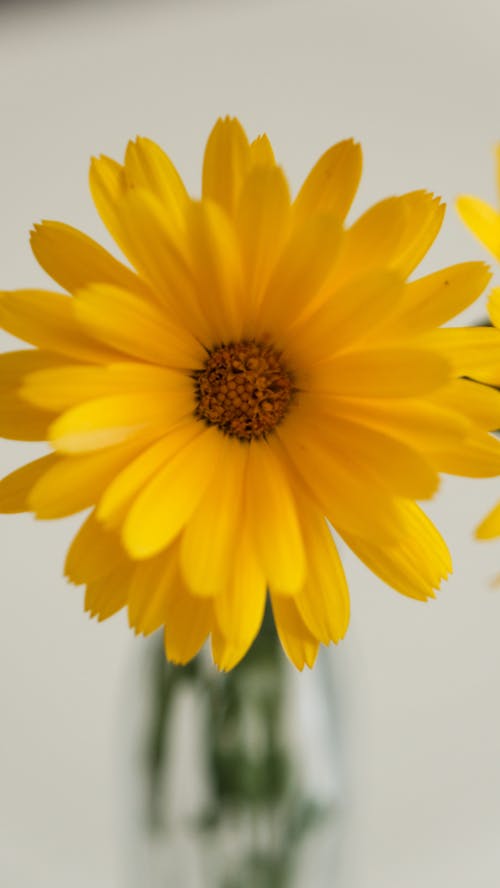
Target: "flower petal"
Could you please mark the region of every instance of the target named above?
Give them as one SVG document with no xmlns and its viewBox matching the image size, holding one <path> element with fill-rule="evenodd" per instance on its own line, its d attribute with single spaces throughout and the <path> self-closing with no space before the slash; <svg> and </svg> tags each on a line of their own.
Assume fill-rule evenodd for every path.
<svg viewBox="0 0 500 888">
<path fill-rule="evenodd" d="M 293 594 L 299 591 L 305 579 L 305 552 L 295 503 L 291 489 L 291 484 L 281 461 L 267 441 L 250 441 L 249 448 L 246 498 L 248 520 L 259 557 L 269 585 L 279 594 Z"/>
<path fill-rule="evenodd" d="M 410 397 L 419 396 L 435 390 L 447 382 L 452 375 L 446 359 L 439 354 L 437 347 L 434 352 L 426 348 L 389 347 L 353 350 L 341 353 L 317 367 L 310 389 L 350 397 L 379 398 Z"/>
<path fill-rule="evenodd" d="M 70 292 L 96 282 L 111 284 L 129 289 L 135 292 L 147 292 L 147 288 L 132 271 L 118 261 L 101 246 L 79 230 L 60 222 L 44 220 L 41 224 L 35 225 L 30 235 L 31 246 L 34 254 L 41 267 L 61 286 Z"/>
<path fill-rule="evenodd" d="M 139 137 L 135 140 L 128 143 L 125 158 L 125 177 L 129 188 L 137 188 L 149 190 L 160 200 L 173 223 L 182 228 L 184 211 L 188 201 L 188 196 L 181 178 L 172 162 L 159 146 L 153 141 L 143 137 Z"/>
<path fill-rule="evenodd" d="M 59 457 L 54 454 L 49 454 L 19 468 L 0 480 L 0 513 L 17 513 L 29 511 L 28 499 L 32 489 L 39 479 L 51 468 L 58 463 Z"/>
<path fill-rule="evenodd" d="M 498 503 L 487 515 L 476 529 L 476 537 L 479 539 L 491 539 L 500 536 L 500 503 Z"/>
<path fill-rule="evenodd" d="M 294 600 L 301 617 L 312 634 L 323 643 L 327 644 L 331 641 L 337 642 L 344 636 L 348 626 L 350 609 L 349 594 L 344 572 L 333 538 L 322 515 L 315 507 L 306 506 L 305 499 L 299 502 L 301 521 L 307 557 L 307 578 L 304 586 Z"/>
<path fill-rule="evenodd" d="M 344 539 L 357 556 L 366 564 L 369 569 L 397 591 L 409 597 L 424 601 L 434 596 L 434 591 L 452 570 L 450 555 L 444 541 L 432 523 L 416 504 L 402 501 L 399 505 L 399 541 L 383 546 L 370 540 L 362 540 L 342 532 Z"/>
<path fill-rule="evenodd" d="M 273 166 L 259 166 L 250 172 L 244 183 L 237 206 L 235 223 L 241 246 L 244 277 L 249 309 L 256 309 L 260 303 L 287 235 L 290 221 L 290 198 L 288 184 L 281 169 Z"/>
<path fill-rule="evenodd" d="M 234 212 L 242 184 L 251 162 L 251 153 L 247 137 L 239 121 L 234 118 L 227 117 L 217 121 L 208 139 L 203 162 L 202 193 L 203 199 L 213 200 L 231 216 Z"/>
<path fill-rule="evenodd" d="M 216 473 L 184 531 L 181 546 L 181 562 L 183 575 L 189 589 L 193 594 L 213 596 L 221 594 L 230 582 L 238 540 L 241 533 L 242 501 L 249 447 L 238 440 L 221 437 L 219 445 L 221 451 L 220 462 L 222 470 Z"/>
<path fill-rule="evenodd" d="M 496 259 L 500 262 L 500 213 L 486 202 L 474 196 L 466 195 L 457 198 L 456 205 L 458 213 L 462 220 L 484 246 Z"/>
<path fill-rule="evenodd" d="M 10 292 L 0 292 L 0 327 L 15 336 L 48 351 L 68 356 L 74 359 L 97 363 L 117 359 L 117 352 L 101 343 L 93 341 L 80 326 L 73 313 L 73 300 L 69 297 L 61 294 L 37 290 L 19 290 Z"/>
<path fill-rule="evenodd" d="M 358 187 L 362 168 L 362 154 L 360 145 L 350 139 L 336 144 L 327 150 L 321 157 L 310 172 L 300 190 L 294 203 L 295 216 L 299 219 L 319 212 L 331 214 L 342 222 L 348 212 Z"/>
<path fill-rule="evenodd" d="M 77 365 L 61 366 L 28 374 L 20 388 L 20 394 L 28 402 L 47 410 L 60 411 L 85 401 L 95 400 L 100 397 L 138 393 L 148 394 L 157 393 L 168 399 L 173 392 L 185 392 L 187 399 L 192 395 L 193 388 L 192 381 L 185 375 L 175 371 L 146 364 L 126 362 L 101 366 Z M 193 398 L 192 409 L 195 407 Z"/>
<path fill-rule="evenodd" d="M 68 551 L 65 564 L 65 574 L 69 581 L 77 585 L 89 583 L 106 575 L 124 562 L 125 555 L 117 534 L 107 531 L 97 522 L 94 510 L 87 518 L 74 538 Z"/>
<path fill-rule="evenodd" d="M 141 559 L 151 557 L 169 545 L 190 519 L 212 478 L 220 451 L 219 432 L 214 429 L 200 427 L 200 433 L 181 449 L 156 475 L 145 487 L 134 502 L 125 520 L 123 528 L 123 543 L 132 558 Z"/>
<path fill-rule="evenodd" d="M 60 458 L 43 474 L 33 486 L 28 498 L 29 509 L 42 519 L 51 519 L 63 517 L 80 511 L 94 504 L 106 486 L 146 445 L 145 441 L 134 442 L 85 455 Z"/>
<path fill-rule="evenodd" d="M 316 660 L 319 644 L 307 627 L 299 613 L 298 607 L 293 599 L 272 594 L 271 599 L 277 632 L 285 652 L 296 668 L 302 671 L 305 665 L 312 669 Z"/>
<path fill-rule="evenodd" d="M 99 521 L 110 527 L 116 527 L 121 524 L 131 503 L 148 482 L 199 433 L 199 428 L 196 423 L 190 421 L 180 424 L 147 448 L 121 471 L 116 476 L 107 487 L 98 503 L 96 513 Z"/>
<path fill-rule="evenodd" d="M 49 430 L 50 440 L 56 450 L 66 453 L 78 453 L 106 448 L 144 434 L 154 436 L 158 436 L 179 422 L 192 412 L 192 403 L 185 391 L 169 392 L 168 397 L 163 397 L 160 393 L 118 394 L 89 401 L 78 405 L 68 410 L 52 423 Z"/>
<path fill-rule="evenodd" d="M 190 595 L 181 584 L 176 590 L 176 594 L 169 596 L 164 636 L 165 651 L 167 659 L 180 665 L 187 663 L 199 652 L 210 632 L 214 621 L 212 604 L 208 601 Z"/>
</svg>

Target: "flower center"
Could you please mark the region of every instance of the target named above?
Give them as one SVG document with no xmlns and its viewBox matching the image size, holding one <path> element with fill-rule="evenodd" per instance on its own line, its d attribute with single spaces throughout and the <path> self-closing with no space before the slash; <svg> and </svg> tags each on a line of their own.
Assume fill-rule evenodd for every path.
<svg viewBox="0 0 500 888">
<path fill-rule="evenodd" d="M 211 351 L 202 368 L 194 373 L 196 398 L 195 416 L 209 424 L 218 426 L 225 434 L 244 440 L 250 440 L 263 437 L 273 430 L 284 418 L 296 389 L 293 383 L 293 377 L 284 365 L 281 354 L 270 345 L 252 340 L 246 340 L 219 346 Z"/>
</svg>

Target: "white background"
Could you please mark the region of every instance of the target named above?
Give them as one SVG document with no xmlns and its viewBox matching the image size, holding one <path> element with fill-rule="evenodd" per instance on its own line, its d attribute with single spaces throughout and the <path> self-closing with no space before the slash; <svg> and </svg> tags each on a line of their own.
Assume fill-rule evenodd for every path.
<svg viewBox="0 0 500 888">
<path fill-rule="evenodd" d="M 295 187 L 319 153 L 336 140 L 353 135 L 364 143 L 365 171 L 355 213 L 379 197 L 423 186 L 441 193 L 449 203 L 462 190 L 495 200 L 491 148 L 500 135 L 499 7 L 497 0 L 419 0 L 272 2 L 185 2 L 22 3 L 0 6 L 0 284 L 3 288 L 48 284 L 30 254 L 27 236 L 30 225 L 41 218 L 61 219 L 107 242 L 85 187 L 89 155 L 102 152 L 120 157 L 128 139 L 139 133 L 157 139 L 174 158 L 192 189 L 197 191 L 203 142 L 218 114 L 237 114 L 251 134 L 268 131 Z M 423 605 L 396 596 L 345 555 L 352 593 L 353 617 L 347 640 L 331 656 L 342 690 L 350 795 L 343 888 L 497 888 L 500 881 L 500 594 L 488 585 L 500 566 L 500 544 L 473 543 L 471 528 L 500 495 L 498 482 L 446 480 L 431 510 L 450 542 L 457 571 L 435 603 Z M 11 888 L 121 887 L 117 770 L 121 741 L 118 711 L 124 700 L 136 646 L 122 615 L 99 627 L 82 614 L 82 594 L 60 579 L 64 550 L 79 520 L 40 524 L 24 516 L 1 518 L 0 603 L 0 868 L 2 884 Z M 460 225 L 451 208 L 426 268 L 486 256 Z M 0 453 L 0 468 L 4 474 L 36 452 L 32 445 L 4 443 Z M 484 309 L 476 307 L 467 320 L 481 317 Z"/>
</svg>

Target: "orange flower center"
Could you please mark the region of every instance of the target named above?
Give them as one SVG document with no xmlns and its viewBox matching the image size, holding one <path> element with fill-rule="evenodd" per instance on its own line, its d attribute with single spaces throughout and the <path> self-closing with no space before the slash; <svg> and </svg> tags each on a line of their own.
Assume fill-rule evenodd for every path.
<svg viewBox="0 0 500 888">
<path fill-rule="evenodd" d="M 195 411 L 196 418 L 217 426 L 226 434 L 247 441 L 264 437 L 282 421 L 288 410 L 295 391 L 292 375 L 285 366 L 280 353 L 268 344 L 251 340 L 219 346 L 211 351 L 202 368 L 194 373 L 197 405 Z"/>
</svg>

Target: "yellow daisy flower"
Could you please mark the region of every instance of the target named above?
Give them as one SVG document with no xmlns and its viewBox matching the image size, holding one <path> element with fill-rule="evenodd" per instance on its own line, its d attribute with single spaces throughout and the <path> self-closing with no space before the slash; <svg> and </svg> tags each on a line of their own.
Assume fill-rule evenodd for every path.
<svg viewBox="0 0 500 888">
<path fill-rule="evenodd" d="M 487 432 L 499 424 L 500 395 L 466 382 L 468 364 L 491 346 L 490 329 L 479 345 L 468 330 L 438 330 L 439 326 L 476 299 L 490 278 L 484 263 L 464 263 L 407 283 L 407 279 L 431 245 L 442 223 L 443 204 L 424 191 L 382 200 L 349 227 L 343 226 L 361 174 L 361 148 L 350 140 L 334 146 L 319 159 L 294 200 L 266 135 L 250 142 L 236 119 L 218 120 L 205 147 L 201 201 L 191 199 L 171 161 L 155 143 L 141 137 L 128 145 L 123 165 L 104 156 L 92 162 L 89 185 L 100 217 L 131 265 L 123 265 L 82 233 L 61 223 L 44 222 L 32 232 L 32 249 L 41 266 L 70 296 L 51 291 L 25 290 L 0 294 L 0 325 L 37 348 L 2 355 L 0 369 L 3 391 L 0 433 L 9 438 L 49 440 L 53 452 L 17 470 L 0 483 L 0 507 L 6 512 L 30 510 L 45 520 L 92 508 L 70 549 L 65 567 L 69 580 L 86 586 L 85 607 L 101 620 L 127 606 L 131 627 L 144 635 L 164 626 L 167 658 L 187 663 L 211 634 L 213 656 L 220 669 L 230 669 L 244 656 L 261 626 L 268 593 L 282 646 L 297 667 L 312 666 L 320 643 L 338 642 L 347 629 L 350 602 L 342 566 L 326 520 L 374 573 L 403 594 L 425 601 L 452 568 L 445 542 L 416 503 L 436 493 L 439 471 L 472 476 L 500 473 L 500 445 Z"/>
<path fill-rule="evenodd" d="M 457 199 L 456 206 L 461 219 L 496 260 L 500 262 L 500 212 L 486 202 L 476 197 L 469 195 L 463 195 Z M 496 362 L 487 356 L 484 364 L 482 360 L 482 355 L 478 352 L 476 364 L 471 370 L 471 375 L 478 381 L 491 385 L 500 386 L 500 353 Z M 481 539 L 488 539 L 500 536 L 500 502 L 493 509 L 480 524 L 476 530 L 476 536 Z M 500 288 L 495 288 L 489 296 L 488 309 L 491 320 L 496 329 L 500 328 Z M 496 147 L 495 153 L 497 177 L 497 184 L 500 197 L 500 142 Z"/>
</svg>

